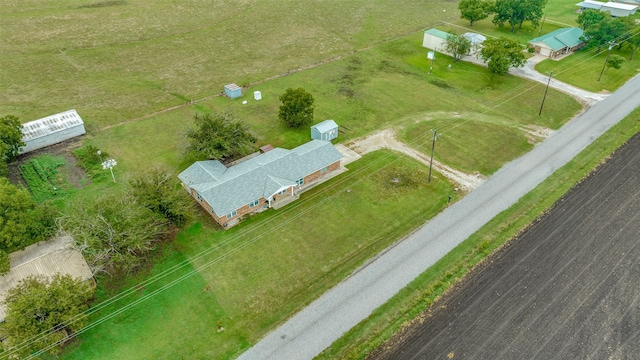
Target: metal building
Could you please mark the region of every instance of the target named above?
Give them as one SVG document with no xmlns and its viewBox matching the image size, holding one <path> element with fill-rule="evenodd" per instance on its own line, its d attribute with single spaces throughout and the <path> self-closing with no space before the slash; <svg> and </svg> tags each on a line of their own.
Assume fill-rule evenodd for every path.
<svg viewBox="0 0 640 360">
<path fill-rule="evenodd" d="M 26 145 L 21 149 L 20 153 L 24 153 L 45 147 L 85 134 L 86 132 L 83 121 L 74 108 L 64 112 L 26 123 L 22 125 L 23 139 Z"/>
</svg>

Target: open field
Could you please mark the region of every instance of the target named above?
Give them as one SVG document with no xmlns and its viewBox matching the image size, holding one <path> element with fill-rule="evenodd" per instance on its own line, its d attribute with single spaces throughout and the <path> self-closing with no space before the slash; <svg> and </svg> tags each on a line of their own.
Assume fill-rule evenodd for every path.
<svg viewBox="0 0 640 360">
<path fill-rule="evenodd" d="M 516 358 L 544 359 L 557 358 L 627 358 L 640 353 L 640 333 L 634 325 L 640 321 L 639 303 L 640 299 L 639 257 L 640 209 L 640 133 L 636 135 L 593 174 L 563 197 L 545 216 L 467 276 L 420 317 L 421 321 L 395 337 L 372 355 L 370 359 L 479 358 L 511 359 Z"/>
<path fill-rule="evenodd" d="M 243 85 L 323 61 L 425 28 L 439 19 L 456 15 L 456 2 L 410 0 L 371 2 L 366 0 L 307 2 L 273 0 L 232 2 L 188 0 L 179 2 L 134 0 L 120 1 L 83 0 L 29 1 L 1 0 L 0 24 L 0 114 L 14 114 L 26 122 L 75 107 L 91 129 L 109 125 L 222 92 L 224 84 L 234 82 Z"/>
</svg>

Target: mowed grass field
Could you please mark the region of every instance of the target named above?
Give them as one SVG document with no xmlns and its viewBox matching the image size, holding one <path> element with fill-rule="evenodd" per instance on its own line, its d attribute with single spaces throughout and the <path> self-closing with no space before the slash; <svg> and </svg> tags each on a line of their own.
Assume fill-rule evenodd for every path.
<svg viewBox="0 0 640 360">
<path fill-rule="evenodd" d="M 372 256 L 391 244 L 442 209 L 454 187 L 438 174 L 435 186 L 426 185 L 425 166 L 391 153 L 377 151 L 350 165 L 350 171 L 305 195 L 299 201 L 282 210 L 263 213 L 228 231 L 221 231 L 206 217 L 181 233 L 169 254 L 152 269 L 150 277 L 205 251 L 209 254 L 205 257 L 188 260 L 184 268 L 163 280 L 142 288 L 137 284 L 146 278 L 132 279 L 131 285 L 140 291 L 91 317 L 94 322 L 149 294 L 185 273 L 191 275 L 170 288 L 81 335 L 81 344 L 66 355 L 72 359 L 111 358 L 174 358 L 182 353 L 191 358 L 232 358 L 346 276 Z M 180 170 L 191 163 L 180 155 L 184 140 L 183 130 L 190 125 L 193 111 L 229 111 L 250 124 L 262 142 L 289 148 L 309 140 L 309 129 L 287 129 L 279 124 L 276 115 L 278 104 L 277 96 L 289 86 L 303 86 L 316 96 L 316 119 L 335 118 L 344 130 L 338 140 L 346 141 L 382 128 L 410 129 L 414 126 L 435 126 L 445 130 L 447 142 L 438 143 L 437 154 L 456 151 L 469 143 L 481 143 L 482 134 L 497 130 L 517 133 L 516 138 L 526 139 L 523 126 L 532 124 L 547 128 L 557 128 L 581 108 L 571 97 L 554 91 L 548 94 L 548 112 L 537 115 L 537 102 L 543 96 L 544 86 L 516 78 L 491 78 L 485 68 L 461 63 L 448 70 L 449 58 L 439 58 L 431 75 L 427 74 L 426 50 L 420 47 L 420 33 L 330 63 L 263 83 L 251 88 L 263 92 L 263 100 L 254 101 L 249 94 L 237 100 L 216 98 L 169 112 L 95 132 L 86 142 L 103 149 L 120 161 L 115 169 L 116 177 L 123 178 L 157 165 Z M 495 157 L 495 151 L 484 152 L 471 149 L 462 154 L 467 166 L 451 161 L 452 166 L 485 173 L 482 163 Z M 397 169 L 418 175 L 423 183 L 400 193 L 386 187 L 398 173 Z M 509 159 L 533 145 L 506 142 L 498 136 L 493 138 Z M 429 145 L 432 133 L 425 130 L 423 136 L 415 134 L 406 141 L 419 148 Z M 225 331 L 217 334 L 217 321 L 222 321 Z M 104 183 L 103 191 L 118 184 Z"/>
<path fill-rule="evenodd" d="M 90 130 L 84 142 L 101 148 L 119 161 L 114 171 L 119 182 L 157 166 L 178 172 L 192 163 L 183 157 L 184 131 L 191 125 L 194 112 L 229 111 L 250 125 L 262 144 L 291 148 L 309 140 L 309 129 L 287 129 L 277 121 L 278 96 L 288 87 L 303 87 L 316 97 L 316 121 L 333 118 L 342 126 L 339 141 L 344 142 L 390 126 L 411 145 L 423 150 L 430 144 L 433 126 L 443 131 L 435 157 L 449 165 L 468 172 L 491 173 L 502 163 L 531 148 L 524 126 L 556 129 L 581 109 L 579 104 L 568 96 L 550 89 L 542 116 L 536 115 L 545 86 L 513 77 L 491 77 L 486 69 L 438 55 L 433 74 L 428 74 L 427 50 L 421 47 L 422 32 L 415 32 L 446 16 L 457 17 L 456 3 L 392 2 L 371 3 L 366 1 L 302 3 L 275 1 L 215 4 L 129 1 L 87 2 L 0 2 L 4 6 L 2 34 L 1 87 L 0 113 L 12 113 L 28 120 L 71 108 L 77 108 Z M 95 327 L 80 335 L 80 344 L 69 349 L 65 357 L 81 359 L 124 358 L 232 358 L 366 261 L 441 210 L 454 187 L 437 174 L 438 181 L 429 187 L 422 183 L 401 190 L 389 188 L 389 176 L 397 177 L 398 172 L 422 175 L 423 166 L 392 153 L 378 151 L 349 166 L 351 171 L 308 193 L 285 210 L 265 212 L 228 231 L 221 231 L 200 213 L 198 221 L 182 232 L 149 272 L 129 280 L 134 294 L 92 316 Z M 213 96 L 231 81 L 244 85 L 255 81 L 243 98 L 232 100 Z M 76 196 L 94 196 L 119 186 L 106 177 Z M 266 78 L 341 55 L 342 59 L 263 82 Z M 178 264 L 186 266 L 161 281 L 139 286 L 145 280 Z M 145 298 L 182 275 L 189 276 L 154 297 Z M 202 98 L 207 99 L 162 113 L 154 112 Z M 472 148 L 467 144 L 485 144 L 489 138 L 497 147 Z M 99 301 L 114 295 L 100 285 Z M 252 101 L 252 91 L 262 90 L 264 100 Z M 101 323 L 96 322 L 120 309 L 126 311 Z M 217 334 L 217 321 L 221 321 L 226 331 Z M 392 41 L 387 40 L 407 33 L 411 35 Z M 206 250 L 206 257 L 192 258 Z"/>
<path fill-rule="evenodd" d="M 14 114 L 26 122 L 75 107 L 90 129 L 99 128 L 222 92 L 223 85 L 233 82 L 242 85 L 310 65 L 422 29 L 444 16 L 455 16 L 456 2 L 405 0 L 371 2 L 366 0 L 306 2 L 287 0 L 206 1 L 82 0 L 28 1 L 1 0 L 0 29 L 0 114 Z"/>
</svg>

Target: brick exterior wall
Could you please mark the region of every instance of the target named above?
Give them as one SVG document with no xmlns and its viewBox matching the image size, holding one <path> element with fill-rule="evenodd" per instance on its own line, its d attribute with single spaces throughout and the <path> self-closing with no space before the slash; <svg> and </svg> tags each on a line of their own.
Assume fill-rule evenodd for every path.
<svg viewBox="0 0 640 360">
<path fill-rule="evenodd" d="M 306 184 L 310 183 L 327 174 L 340 168 L 340 161 L 338 161 L 328 166 L 326 171 L 319 170 L 315 172 L 304 177 L 304 184 Z"/>
<path fill-rule="evenodd" d="M 261 209 L 269 202 L 264 198 L 259 198 L 259 204 L 252 207 L 248 204 L 236 210 L 237 214 L 229 219 L 226 218 L 226 214 L 219 217 L 212 210 L 211 206 L 204 199 L 200 200 L 196 191 L 192 189 L 189 189 L 191 195 L 214 219 L 217 223 L 224 227 L 235 225 L 242 216 L 255 212 Z M 327 174 L 340 168 L 340 160 L 326 167 L 326 171 L 319 170 L 304 177 L 304 184 L 308 184 Z M 273 194 L 275 199 L 286 196 L 291 196 L 291 188 L 288 188 L 284 194 Z M 184 188 L 189 188 L 183 184 Z"/>
</svg>

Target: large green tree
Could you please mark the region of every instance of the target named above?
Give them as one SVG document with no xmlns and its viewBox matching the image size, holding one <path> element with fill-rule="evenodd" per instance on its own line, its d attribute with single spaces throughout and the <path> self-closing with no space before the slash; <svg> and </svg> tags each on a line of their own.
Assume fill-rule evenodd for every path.
<svg viewBox="0 0 640 360">
<path fill-rule="evenodd" d="M 492 74 L 499 75 L 505 75 L 511 67 L 523 67 L 526 61 L 521 44 L 514 40 L 504 37 L 500 37 L 498 38 L 491 38 L 484 41 L 483 46 L 480 53 L 482 58 L 487 64 L 488 67 Z"/>
<path fill-rule="evenodd" d="M 599 53 L 603 47 L 612 46 L 624 40 L 626 34 L 628 34 L 634 27 L 633 19 L 629 18 L 614 18 L 607 16 L 596 23 L 590 24 L 585 30 L 582 38 L 586 43 L 586 47 L 596 47 Z"/>
<path fill-rule="evenodd" d="M 9 162 L 14 160 L 19 154 L 20 148 L 26 145 L 23 141 L 22 126 L 19 121 L 18 117 L 11 115 L 7 115 L 7 116 L 0 118 L 0 141 L 8 146 L 8 149 L 6 150 L 4 155 Z"/>
<path fill-rule="evenodd" d="M 132 274 L 144 261 L 144 257 L 167 232 L 167 221 L 139 203 L 136 198 L 126 193 L 115 192 L 98 199 L 94 202 L 80 201 L 73 205 L 67 215 L 61 218 L 61 227 L 73 237 L 76 247 L 83 254 L 94 274 L 102 272 L 117 276 Z"/>
<path fill-rule="evenodd" d="M 461 35 L 449 34 L 445 42 L 445 51 L 453 56 L 454 62 L 458 62 L 462 57 L 468 53 L 471 48 L 471 43 L 468 39 Z"/>
<path fill-rule="evenodd" d="M 249 154 L 255 150 L 254 144 L 257 140 L 246 124 L 234 118 L 233 115 L 226 113 L 218 113 L 214 114 L 195 114 L 194 119 L 195 128 L 187 130 L 187 138 L 189 143 L 188 152 L 196 158 L 213 159 L 220 160 L 225 162 L 237 157 L 241 157 Z"/>
<path fill-rule="evenodd" d="M 176 226 L 181 227 L 187 222 L 193 206 L 193 202 L 190 197 L 186 196 L 184 190 L 180 185 L 175 176 L 169 172 L 157 168 L 147 172 L 143 175 L 133 179 L 129 182 L 131 194 L 136 198 L 141 205 L 172 222 Z"/>
<path fill-rule="evenodd" d="M 501 26 L 505 23 L 508 23 L 511 27 L 511 32 L 515 32 L 515 27 L 518 26 L 521 28 L 524 21 L 530 21 L 533 27 L 537 27 L 540 20 L 544 13 L 544 8 L 547 0 L 496 0 L 494 8 L 495 15 L 492 21 L 495 24 Z"/>
<path fill-rule="evenodd" d="M 461 18 L 469 21 L 471 27 L 476 22 L 487 18 L 493 11 L 494 3 L 492 0 L 460 0 L 458 7 L 461 13 Z"/>
<path fill-rule="evenodd" d="M 30 276 L 21 281 L 14 287 L 9 290 L 3 302 L 7 309 L 4 327 L 6 331 L 7 337 L 3 342 L 4 354 L 9 358 L 24 358 L 37 351 L 50 347 L 47 352 L 54 355 L 59 353 L 66 340 L 74 333 L 86 325 L 87 321 L 83 313 L 93 295 L 93 289 L 86 283 L 67 275 L 55 274 L 51 280 L 39 277 Z"/>
<path fill-rule="evenodd" d="M 597 24 L 606 18 L 610 18 L 610 15 L 606 13 L 599 10 L 587 9 L 580 14 L 577 19 L 577 23 L 580 25 L 581 29 L 585 30 Z"/>
<path fill-rule="evenodd" d="M 279 109 L 279 116 L 280 120 L 290 127 L 298 127 L 313 123 L 314 105 L 315 100 L 312 95 L 302 88 L 292 89 L 294 88 L 288 88 L 279 98 L 282 104 Z"/>
<path fill-rule="evenodd" d="M 28 242 L 29 238 L 29 230 L 33 223 L 31 212 L 36 206 L 28 191 L 18 188 L 14 185 L 6 178 L 0 176 L 0 248 L 6 250 L 14 247 L 18 247 Z"/>
<path fill-rule="evenodd" d="M 632 49 L 631 55 L 629 60 L 633 60 L 635 54 L 640 46 L 640 26 L 635 26 L 633 30 L 630 33 L 629 37 L 626 39 L 625 44 Z"/>
<path fill-rule="evenodd" d="M 22 126 L 16 116 L 8 115 L 0 118 L 0 176 L 6 175 L 7 171 L 7 164 L 15 159 L 19 154 L 20 150 L 25 144 L 23 141 Z"/>
</svg>

